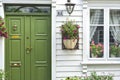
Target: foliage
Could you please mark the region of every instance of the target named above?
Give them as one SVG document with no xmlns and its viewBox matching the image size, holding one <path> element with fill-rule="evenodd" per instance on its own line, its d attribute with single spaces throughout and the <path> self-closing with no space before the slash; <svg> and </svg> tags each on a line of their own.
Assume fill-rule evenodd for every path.
<svg viewBox="0 0 120 80">
<path fill-rule="evenodd" d="M 7 29 L 6 31 L 4 19 L 0 16 L 0 36 L 3 37 L 7 38 L 8 36 Z"/>
<path fill-rule="evenodd" d="M 0 71 L 0 80 L 5 77 L 5 73 L 1 70 Z"/>
<path fill-rule="evenodd" d="M 78 29 L 81 27 L 79 25 L 75 24 L 74 25 L 74 21 L 68 21 L 70 20 L 66 21 L 67 22 L 63 24 L 61 28 L 62 34 L 64 39 L 78 39 L 78 32 L 79 34 Z"/>
<path fill-rule="evenodd" d="M 116 42 L 115 44 L 110 46 L 110 54 L 117 56 L 120 54 L 120 48 Z"/>
<path fill-rule="evenodd" d="M 76 77 L 78 76 L 72 77 L 68 77 L 64 80 L 113 80 L 113 76 L 112 75 L 108 75 L 102 76 L 96 74 L 96 72 L 92 72 L 90 76 L 82 77 Z"/>
<path fill-rule="evenodd" d="M 90 50 L 91 54 L 95 55 L 93 56 L 100 55 L 102 52 L 103 54 L 103 45 L 101 43 L 95 44 L 93 40 L 90 46 Z"/>
</svg>

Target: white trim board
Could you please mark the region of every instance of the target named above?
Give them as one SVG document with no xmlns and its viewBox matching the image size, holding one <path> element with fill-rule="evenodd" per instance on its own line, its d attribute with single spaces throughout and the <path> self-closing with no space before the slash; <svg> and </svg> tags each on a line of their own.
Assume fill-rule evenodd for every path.
<svg viewBox="0 0 120 80">
<path fill-rule="evenodd" d="M 31 1 L 33 0 L 29 1 L 25 0 L 27 1 L 23 0 L 3 0 L 3 3 L 8 4 L 51 4 L 53 2 L 49 1 Z"/>
</svg>

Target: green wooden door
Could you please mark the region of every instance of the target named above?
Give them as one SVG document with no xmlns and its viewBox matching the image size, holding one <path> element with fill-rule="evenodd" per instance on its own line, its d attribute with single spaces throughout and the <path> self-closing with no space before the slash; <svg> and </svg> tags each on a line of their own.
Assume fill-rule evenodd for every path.
<svg viewBox="0 0 120 80">
<path fill-rule="evenodd" d="M 51 31 L 50 16 L 30 16 L 17 16 L 7 15 L 6 17 L 6 21 L 7 25 L 6 26 L 8 27 L 9 37 L 6 41 L 6 68 L 8 80 L 51 80 Z"/>
</svg>

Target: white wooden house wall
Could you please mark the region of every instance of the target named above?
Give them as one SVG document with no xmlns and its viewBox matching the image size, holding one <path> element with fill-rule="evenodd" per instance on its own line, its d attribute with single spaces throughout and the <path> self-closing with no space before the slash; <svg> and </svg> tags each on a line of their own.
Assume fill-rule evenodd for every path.
<svg viewBox="0 0 120 80">
<path fill-rule="evenodd" d="M 71 0 L 71 2 L 76 4 L 75 7 L 75 8 L 72 14 L 71 15 L 70 17 L 66 10 L 65 3 L 68 1 L 66 0 L 57 0 L 56 5 L 56 9 L 57 11 L 62 10 L 63 12 L 63 16 L 56 16 L 56 47 L 57 45 L 56 52 L 56 77 L 57 79 L 55 80 L 59 80 L 66 77 L 71 76 L 78 76 L 82 75 L 82 65 L 79 64 L 82 62 L 82 34 L 83 36 L 82 32 L 83 28 L 82 23 L 82 8 L 83 4 L 82 0 Z M 77 24 L 81 25 L 80 26 L 79 33 L 80 38 L 79 45 L 79 50 L 62 50 L 62 42 L 61 37 L 60 26 L 65 22 L 67 18 L 70 20 L 75 20 Z"/>
<path fill-rule="evenodd" d="M 53 44 L 55 44 L 52 48 L 52 50 L 54 54 L 52 54 L 52 57 L 54 57 L 54 59 L 52 59 L 53 64 L 52 65 L 52 74 L 53 72 L 52 76 L 53 76 L 52 80 L 60 80 L 66 77 L 71 76 L 85 76 L 87 72 L 88 76 L 90 73 L 90 72 L 95 71 L 99 74 L 115 73 L 115 80 L 120 80 L 120 64 L 116 64 L 108 63 L 107 64 L 103 62 L 104 63 L 98 63 L 94 64 L 90 63 L 82 64 L 83 60 L 83 35 L 86 36 L 88 35 L 83 34 L 83 20 L 87 19 L 87 17 L 83 16 L 85 11 L 82 11 L 92 5 L 93 6 L 97 5 L 99 6 L 103 5 L 104 6 L 109 5 L 107 6 L 112 5 L 117 6 L 115 5 L 120 5 L 120 0 L 71 0 L 71 2 L 76 3 L 75 8 L 73 12 L 70 17 L 69 14 L 67 12 L 64 4 L 65 4 L 67 0 L 52 0 L 52 7 L 56 8 L 54 9 L 52 14 L 56 15 L 56 16 L 52 17 L 53 18 L 52 21 L 53 28 L 52 33 L 53 37 L 52 39 L 56 38 L 54 39 L 56 40 L 52 40 Z M 80 26 L 79 33 L 80 40 L 79 41 L 79 50 L 62 50 L 62 42 L 61 37 L 60 26 L 65 22 L 68 17 L 71 20 L 75 20 L 77 24 L 81 25 Z M 4 40 L 0 38 L 0 69 L 4 69 Z M 20 3 L 30 3 L 30 4 L 34 2 L 35 5 L 36 0 L 34 1 L 35 0 L 28 1 L 30 0 L 22 0 L 24 1 L 20 1 Z M 4 16 L 3 7 L 2 9 L 2 4 L 1 0 L 0 1 L 0 15 Z M 57 16 L 57 15 L 57 11 L 59 11 L 62 10 L 63 12 L 63 16 Z M 3 0 L 4 3 L 5 1 L 13 3 L 15 2 L 14 0 L 10 1 L 12 0 Z M 50 0 L 44 0 L 48 3 L 50 3 Z M 15 0 L 18 1 L 19 3 L 19 0 Z M 37 0 L 38 2 L 40 1 L 38 0 Z M 85 22 L 84 23 L 85 25 Z M 54 34 L 55 33 L 57 34 Z"/>
</svg>

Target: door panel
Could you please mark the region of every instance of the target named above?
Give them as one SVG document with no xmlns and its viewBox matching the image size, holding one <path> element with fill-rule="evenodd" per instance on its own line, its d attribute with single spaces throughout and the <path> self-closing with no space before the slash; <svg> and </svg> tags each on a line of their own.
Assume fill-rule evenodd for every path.
<svg viewBox="0 0 120 80">
<path fill-rule="evenodd" d="M 8 75 L 9 80 L 51 80 L 51 35 L 50 37 L 51 33 L 50 20 L 50 16 L 29 16 L 10 16 L 10 15 L 6 17 L 7 19 L 7 23 L 9 35 L 9 37 L 6 41 L 6 70 L 7 70 L 9 74 Z M 11 65 L 8 65 L 9 64 Z"/>
<path fill-rule="evenodd" d="M 36 16 L 37 17 L 32 17 L 32 22 L 31 22 L 33 33 L 31 35 L 32 40 L 31 38 L 31 44 L 33 47 L 32 53 L 31 54 L 32 58 L 31 59 L 33 60 L 32 65 L 34 65 L 32 68 L 32 79 L 37 80 L 50 80 L 50 71 L 51 73 L 50 68 L 50 51 L 51 53 L 50 48 L 50 42 L 51 44 L 50 35 L 50 20 L 49 16 L 42 17 Z M 38 29 L 40 30 L 37 30 Z"/>
<path fill-rule="evenodd" d="M 6 69 L 9 74 L 9 76 L 8 74 L 9 80 L 23 80 L 24 78 L 24 65 L 23 67 L 24 63 L 24 44 L 23 46 L 24 42 L 24 34 L 23 36 L 24 32 L 23 30 L 24 28 L 24 17 L 21 16 L 17 17 L 19 16 L 15 16 L 13 17 L 7 17 L 7 24 L 8 22 L 7 26 L 9 26 L 8 29 L 9 34 L 9 38 L 7 40 L 6 47 L 7 45 L 7 49 L 6 53 L 7 51 L 6 57 L 7 55 L 7 64 L 6 62 L 7 66 L 7 69 Z M 15 27 L 16 29 L 16 30 L 14 29 Z"/>
</svg>

